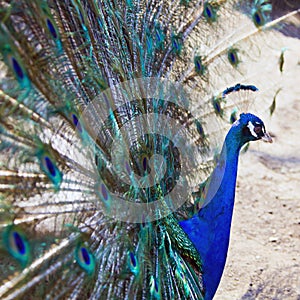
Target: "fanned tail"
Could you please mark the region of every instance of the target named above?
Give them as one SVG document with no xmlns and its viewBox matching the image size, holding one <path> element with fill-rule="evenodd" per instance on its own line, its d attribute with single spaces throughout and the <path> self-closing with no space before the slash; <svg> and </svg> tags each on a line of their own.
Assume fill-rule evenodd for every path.
<svg viewBox="0 0 300 300">
<path fill-rule="evenodd" d="M 258 63 L 263 55 L 262 43 L 268 48 L 268 29 L 281 27 L 288 18 L 298 12 L 289 12 L 273 21 L 269 19 L 270 3 L 256 0 L 253 6 L 242 5 L 237 1 L 191 1 L 187 0 L 165 1 L 128 0 L 100 1 L 6 1 L 0 0 L 0 25 L 1 78 L 0 87 L 0 223 L 1 299 L 44 298 L 79 299 L 204 299 L 205 292 L 202 283 L 201 259 L 194 246 L 178 224 L 178 220 L 189 217 L 196 211 L 203 186 L 212 170 L 215 155 L 226 127 L 235 120 L 238 113 L 251 102 L 249 88 L 245 93 L 247 99 L 235 98 L 232 93 L 221 94 L 227 88 L 238 83 L 253 84 L 261 88 L 260 80 L 267 81 L 268 75 L 256 81 L 249 74 L 247 67 L 253 61 Z M 275 94 L 273 89 L 267 89 L 262 92 Z"/>
</svg>

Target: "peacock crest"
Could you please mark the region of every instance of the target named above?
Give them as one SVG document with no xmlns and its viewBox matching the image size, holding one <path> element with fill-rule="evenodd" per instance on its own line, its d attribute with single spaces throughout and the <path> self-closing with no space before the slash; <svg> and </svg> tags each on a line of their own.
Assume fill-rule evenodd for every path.
<svg viewBox="0 0 300 300">
<path fill-rule="evenodd" d="M 168 1 L 120 0 L 108 1 L 50 0 L 12 1 L 0 0 L 0 159 L 0 261 L 0 299 L 212 299 L 219 283 L 225 263 L 230 231 L 239 151 L 246 143 L 262 139 L 271 142 L 262 120 L 247 110 L 266 116 L 274 112 L 279 91 L 278 81 L 261 62 L 270 50 L 278 53 L 278 60 L 264 63 L 275 68 L 279 79 L 284 69 L 284 53 L 278 32 L 297 11 L 291 11 L 272 19 L 272 4 L 268 1 L 256 0 L 252 3 L 230 0 L 211 1 L 185 0 Z M 275 33 L 278 37 L 275 44 L 268 38 Z M 249 68 L 260 67 L 250 76 Z"/>
</svg>

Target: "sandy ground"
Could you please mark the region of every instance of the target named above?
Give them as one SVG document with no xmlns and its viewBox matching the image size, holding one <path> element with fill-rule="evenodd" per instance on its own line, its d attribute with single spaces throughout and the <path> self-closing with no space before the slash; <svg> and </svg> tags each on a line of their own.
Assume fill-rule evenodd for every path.
<svg viewBox="0 0 300 300">
<path fill-rule="evenodd" d="M 278 96 L 277 110 L 272 119 L 265 122 L 267 128 L 274 137 L 274 144 L 265 144 L 261 142 L 252 143 L 249 150 L 240 157 L 239 172 L 237 184 L 237 194 L 232 226 L 231 238 L 226 267 L 215 300 L 238 299 L 300 299 L 300 130 L 300 44 L 299 40 L 294 43 L 293 64 L 291 70 L 286 72 L 284 79 L 281 83 L 284 88 Z"/>
</svg>

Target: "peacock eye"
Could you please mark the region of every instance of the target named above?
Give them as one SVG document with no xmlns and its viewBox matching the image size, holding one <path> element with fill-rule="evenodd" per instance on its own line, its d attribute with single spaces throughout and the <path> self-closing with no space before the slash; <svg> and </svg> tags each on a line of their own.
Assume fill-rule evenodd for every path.
<svg viewBox="0 0 300 300">
<path fill-rule="evenodd" d="M 146 171 L 147 169 L 148 164 L 148 160 L 147 157 L 144 157 L 142 161 L 143 166 L 143 170 Z"/>
<path fill-rule="evenodd" d="M 22 238 L 18 232 L 14 232 L 13 234 L 15 242 L 16 247 L 19 253 L 23 255 L 25 252 L 25 244 Z"/>
<path fill-rule="evenodd" d="M 263 126 L 259 125 L 254 127 L 254 131 L 257 135 L 258 136 L 263 136 L 265 132 Z"/>
<path fill-rule="evenodd" d="M 237 67 L 238 66 L 240 62 L 238 54 L 238 49 L 234 48 L 231 48 L 228 50 L 227 57 L 230 63 L 233 67 Z"/>
<path fill-rule="evenodd" d="M 72 114 L 72 120 L 74 125 L 79 132 L 82 133 L 83 129 L 82 131 L 82 127 L 80 122 L 78 118 L 75 114 Z"/>
<path fill-rule="evenodd" d="M 12 60 L 12 63 L 13 69 L 17 77 L 18 78 L 23 79 L 24 77 L 24 73 L 21 66 L 20 65 L 16 59 L 12 57 L 11 62 Z"/>
<path fill-rule="evenodd" d="M 29 244 L 26 237 L 25 236 L 20 230 L 13 225 L 12 226 L 8 226 L 4 232 L 3 236 L 4 244 L 9 253 L 16 259 L 20 262 L 23 267 L 25 267 L 29 260 L 30 255 L 30 251 Z"/>
<path fill-rule="evenodd" d="M 261 126 L 255 126 L 254 128 L 254 132 L 259 135 L 260 134 L 264 131 L 263 130 Z"/>
<path fill-rule="evenodd" d="M 45 156 L 44 161 L 45 159 L 45 164 L 47 169 L 52 176 L 55 176 L 56 172 L 55 166 L 54 165 L 51 160 L 48 156 Z"/>
<path fill-rule="evenodd" d="M 108 193 L 105 185 L 103 183 L 101 186 L 101 192 L 104 200 L 107 201 L 108 199 Z"/>
<path fill-rule="evenodd" d="M 204 64 L 203 65 L 203 60 L 201 56 L 195 56 L 194 61 L 195 69 L 196 73 L 200 75 L 204 75 L 204 74 L 206 70 L 206 68 Z"/>
<path fill-rule="evenodd" d="M 95 268 L 95 260 L 94 256 L 88 247 L 87 248 L 84 244 L 80 244 L 76 247 L 75 251 L 74 256 L 75 254 L 75 259 L 78 265 L 89 274 L 91 274 L 94 272 Z"/>
<path fill-rule="evenodd" d="M 82 258 L 86 265 L 89 265 L 91 261 L 90 258 L 89 254 L 86 248 L 83 247 L 82 246 L 81 251 Z"/>
<path fill-rule="evenodd" d="M 137 265 L 135 257 L 133 253 L 131 252 L 128 254 L 130 255 L 130 259 L 132 266 L 136 267 L 135 266 Z"/>
<path fill-rule="evenodd" d="M 205 3 L 204 7 L 203 14 L 207 22 L 211 23 L 216 21 L 217 19 L 217 9 L 210 4 L 209 3 Z"/>
<path fill-rule="evenodd" d="M 133 274 L 138 275 L 139 271 L 140 271 L 138 262 L 136 257 L 134 253 L 130 251 L 128 253 L 128 265 L 130 270 Z"/>
<path fill-rule="evenodd" d="M 258 11 L 254 13 L 253 16 L 253 20 L 256 26 L 258 27 L 262 25 L 262 21 L 263 19 L 260 13 L 260 11 L 259 13 Z"/>
<path fill-rule="evenodd" d="M 48 18 L 46 22 L 47 24 L 47 28 L 48 26 L 49 31 L 54 39 L 57 39 L 58 36 L 54 26 L 50 20 Z"/>
</svg>

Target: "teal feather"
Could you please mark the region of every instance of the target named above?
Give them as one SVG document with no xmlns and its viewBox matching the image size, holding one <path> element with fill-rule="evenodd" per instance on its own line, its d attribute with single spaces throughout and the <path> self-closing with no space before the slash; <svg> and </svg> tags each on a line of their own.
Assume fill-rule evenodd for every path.
<svg viewBox="0 0 300 300">
<path fill-rule="evenodd" d="M 0 0 L 0 219 L 0 299 L 211 299 L 217 289 L 226 259 L 234 197 L 239 149 L 246 143 L 261 139 L 270 140 L 262 121 L 254 115 L 241 113 L 258 105 L 260 114 L 274 113 L 279 86 L 277 82 L 272 86 L 263 73 L 253 82 L 248 69 L 272 48 L 268 41 L 276 30 L 282 30 L 290 16 L 298 11 L 288 11 L 273 20 L 270 1 L 255 1 L 251 4 L 233 0 L 196 1 L 192 0 L 161 1 L 131 0 L 97 1 L 55 0 L 11 1 Z M 284 75 L 284 54 L 280 46 L 277 59 L 260 63 L 261 69 L 274 63 L 279 77 Z M 256 102 L 256 83 L 268 96 Z M 219 151 L 224 134 L 230 127 L 221 155 Z"/>
<path fill-rule="evenodd" d="M 29 245 L 27 239 L 22 232 L 15 227 L 16 226 L 10 225 L 12 226 L 7 226 L 4 232 L 3 233 L 3 243 L 5 246 L 7 250 L 15 259 L 19 261 L 22 266 L 25 267 L 29 261 L 30 257 L 30 250 Z"/>
</svg>

